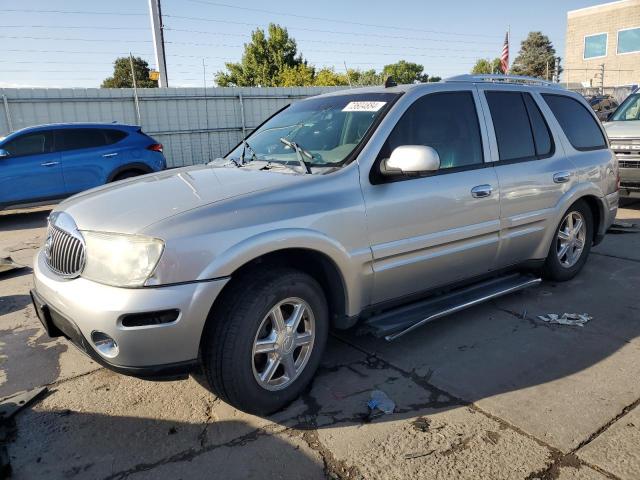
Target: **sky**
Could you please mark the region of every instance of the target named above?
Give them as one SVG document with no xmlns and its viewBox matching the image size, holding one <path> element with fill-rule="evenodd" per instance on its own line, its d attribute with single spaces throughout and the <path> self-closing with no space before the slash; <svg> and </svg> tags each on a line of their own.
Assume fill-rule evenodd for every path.
<svg viewBox="0 0 640 480">
<path fill-rule="evenodd" d="M 403 59 L 424 65 L 426 73 L 443 77 L 469 72 L 477 59 L 499 57 L 507 28 L 511 30 L 511 61 L 515 58 L 521 42 L 529 32 L 538 30 L 549 36 L 560 56 L 564 56 L 564 43 L 567 11 L 603 3 L 597 0 L 476 1 L 376 0 L 323 0 L 318 2 L 285 0 L 266 2 L 255 0 L 161 0 L 165 37 L 169 86 L 213 86 L 214 72 L 224 69 L 224 62 L 238 62 L 252 31 L 273 22 L 286 27 L 309 63 L 318 67 L 328 66 L 343 72 L 345 67 L 381 70 L 384 65 Z M 98 87 L 103 79 L 111 75 L 114 58 L 132 53 L 145 59 L 155 69 L 148 5 L 148 0 L 0 0 L 0 87 Z"/>
</svg>

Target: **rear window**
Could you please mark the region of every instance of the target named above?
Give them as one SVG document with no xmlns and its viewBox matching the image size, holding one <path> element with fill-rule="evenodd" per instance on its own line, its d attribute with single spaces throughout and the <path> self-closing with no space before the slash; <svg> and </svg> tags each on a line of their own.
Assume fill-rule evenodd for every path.
<svg viewBox="0 0 640 480">
<path fill-rule="evenodd" d="M 568 96 L 551 94 L 542 94 L 544 99 L 553 113 L 572 146 L 578 150 L 592 150 L 606 148 L 606 140 L 597 122 L 587 108 L 580 102 Z"/>
<path fill-rule="evenodd" d="M 548 127 L 541 113 L 532 97 L 528 93 L 500 91 L 486 91 L 486 97 L 488 102 L 497 142 L 500 161 L 525 160 L 539 158 L 552 154 L 553 146 Z"/>
<path fill-rule="evenodd" d="M 92 148 L 103 146 L 107 144 L 105 136 L 101 129 L 89 128 L 81 128 L 77 129 L 70 129 L 60 130 L 56 132 L 56 151 Z"/>
<path fill-rule="evenodd" d="M 128 136 L 128 134 L 122 130 L 110 129 L 104 129 L 103 132 L 106 138 L 107 145 L 116 143 L 122 140 Z"/>
</svg>

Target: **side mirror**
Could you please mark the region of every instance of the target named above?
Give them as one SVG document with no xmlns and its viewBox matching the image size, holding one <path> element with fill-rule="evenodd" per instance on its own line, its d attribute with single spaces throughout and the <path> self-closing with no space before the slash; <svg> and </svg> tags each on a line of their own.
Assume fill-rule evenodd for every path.
<svg viewBox="0 0 640 480">
<path fill-rule="evenodd" d="M 9 156 L 9 152 L 8 151 L 1 148 L 0 149 L 0 158 L 4 158 Z"/>
<path fill-rule="evenodd" d="M 437 171 L 440 167 L 440 160 L 437 151 L 431 147 L 420 145 L 406 145 L 395 148 L 389 158 L 384 160 L 381 165 L 381 173 L 386 176 L 409 175 L 416 175 L 425 174 Z"/>
</svg>

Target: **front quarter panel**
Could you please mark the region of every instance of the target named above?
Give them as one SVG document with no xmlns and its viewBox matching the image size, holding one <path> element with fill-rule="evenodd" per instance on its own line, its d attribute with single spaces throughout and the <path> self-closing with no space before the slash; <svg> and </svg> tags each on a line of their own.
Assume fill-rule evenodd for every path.
<svg viewBox="0 0 640 480">
<path fill-rule="evenodd" d="M 284 188 L 276 188 L 241 196 L 189 211 L 150 226 L 143 233 L 166 240 L 166 247 L 155 274 L 149 281 L 153 284 L 166 284 L 231 276 L 241 266 L 267 253 L 290 248 L 307 249 L 324 254 L 338 267 L 347 291 L 347 310 L 349 315 L 357 313 L 368 302 L 372 278 L 371 253 L 367 239 L 364 207 L 358 181 L 358 166 L 354 163 L 337 172 L 327 175 L 301 175 L 296 182 Z M 264 172 L 263 175 L 283 175 L 275 172 Z"/>
</svg>

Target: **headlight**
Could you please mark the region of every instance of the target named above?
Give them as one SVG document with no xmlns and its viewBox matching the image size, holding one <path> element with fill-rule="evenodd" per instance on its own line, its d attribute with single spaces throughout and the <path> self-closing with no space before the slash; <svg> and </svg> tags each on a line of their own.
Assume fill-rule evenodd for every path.
<svg viewBox="0 0 640 480">
<path fill-rule="evenodd" d="M 164 248 L 164 242 L 158 239 L 137 235 L 129 235 L 88 231 L 82 232 L 86 245 L 86 262 L 82 276 L 88 279 L 113 286 L 128 287 L 138 287 L 143 286 L 148 277 L 152 274 L 159 260 Z"/>
</svg>

